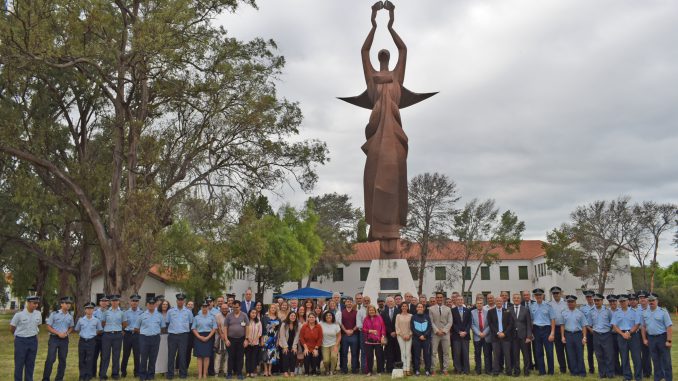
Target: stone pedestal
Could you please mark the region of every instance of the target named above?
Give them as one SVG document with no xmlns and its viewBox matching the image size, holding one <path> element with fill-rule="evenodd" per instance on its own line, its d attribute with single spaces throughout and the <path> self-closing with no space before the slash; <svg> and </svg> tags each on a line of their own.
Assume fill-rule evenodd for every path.
<svg viewBox="0 0 678 381">
<path fill-rule="evenodd" d="M 418 296 L 417 289 L 409 268 L 407 261 L 404 259 L 379 259 L 371 261 L 370 269 L 363 290 L 363 295 L 369 296 L 372 303 L 376 306 L 378 296 L 384 297 L 399 294 L 403 295 L 407 292 L 411 293 L 416 297 Z"/>
</svg>

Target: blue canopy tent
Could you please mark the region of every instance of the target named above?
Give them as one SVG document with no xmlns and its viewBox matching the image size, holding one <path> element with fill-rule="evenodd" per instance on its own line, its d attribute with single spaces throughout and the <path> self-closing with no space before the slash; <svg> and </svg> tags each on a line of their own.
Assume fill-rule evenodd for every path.
<svg viewBox="0 0 678 381">
<path fill-rule="evenodd" d="M 280 297 L 287 299 L 305 299 L 309 298 L 313 299 L 324 298 L 328 298 L 332 297 L 332 292 L 327 291 L 309 287 L 302 288 L 282 294 L 275 296 Z"/>
</svg>

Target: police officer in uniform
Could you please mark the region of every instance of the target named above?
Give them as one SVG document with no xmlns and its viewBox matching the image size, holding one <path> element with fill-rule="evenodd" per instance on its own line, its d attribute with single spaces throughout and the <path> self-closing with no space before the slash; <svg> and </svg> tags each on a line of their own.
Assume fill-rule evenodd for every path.
<svg viewBox="0 0 678 381">
<path fill-rule="evenodd" d="M 586 328 L 587 350 L 587 356 L 589 373 L 591 374 L 595 373 L 594 356 L 594 339 L 593 335 L 592 330 Z M 590 311 L 595 308 L 593 297 L 596 292 L 590 290 L 586 290 L 582 292 L 587 302 L 579 308 L 588 319 L 588 316 Z"/>
<path fill-rule="evenodd" d="M 123 317 L 126 324 L 123 339 L 123 347 L 121 369 L 122 378 L 127 376 L 127 366 L 131 352 L 133 354 L 134 370 L 134 377 L 138 377 L 138 365 L 140 356 L 139 349 L 139 337 L 137 329 L 137 325 L 139 317 L 142 313 L 142 311 L 139 307 L 139 302 L 141 298 L 137 293 L 130 296 L 130 308 L 125 311 Z"/>
<path fill-rule="evenodd" d="M 94 351 L 92 366 L 91 377 L 96 377 L 98 369 L 97 365 L 97 361 L 101 356 L 101 345 L 102 341 L 103 333 L 99 333 L 95 338 Z M 97 318 L 101 322 L 103 322 L 104 314 L 109 308 L 109 299 L 107 295 L 103 295 L 99 301 L 99 307 L 93 312 L 93 316 Z"/>
<path fill-rule="evenodd" d="M 673 374 L 671 361 L 672 333 L 672 322 L 667 310 L 658 306 L 658 295 L 652 292 L 647 298 L 650 307 L 643 312 L 642 321 L 642 334 L 644 343 L 648 346 L 654 369 L 654 380 L 658 381 L 663 378 L 667 381 L 672 381 Z"/>
<path fill-rule="evenodd" d="M 532 292 L 536 299 L 535 303 L 530 304 L 530 309 L 533 325 L 533 332 L 534 338 L 533 345 L 537 347 L 535 348 L 536 356 L 536 365 L 540 375 L 545 375 L 546 371 L 544 361 L 544 351 L 546 354 L 548 369 L 548 375 L 554 375 L 553 343 L 555 339 L 555 313 L 550 304 L 544 302 L 544 290 L 540 288 L 536 288 Z"/>
<path fill-rule="evenodd" d="M 603 305 L 603 295 L 596 293 L 594 297 L 595 308 L 590 311 L 588 316 L 589 326 L 593 330 L 595 354 L 598 364 L 598 372 L 600 378 L 614 378 L 613 354 L 613 350 L 611 330 L 611 313 L 609 309 Z"/>
<path fill-rule="evenodd" d="M 585 315 L 577 306 L 576 302 L 577 297 L 573 295 L 568 295 L 564 298 L 567 300 L 567 309 L 561 312 L 562 320 L 562 324 L 560 328 L 561 341 L 565 346 L 567 353 L 567 364 L 572 376 L 586 377 L 586 370 L 584 366 L 584 347 L 587 343 L 587 338 L 585 334 L 587 330 L 588 321 Z"/>
<path fill-rule="evenodd" d="M 58 354 L 59 363 L 55 380 L 58 381 L 63 381 L 65 373 L 69 342 L 68 335 L 72 332 L 74 325 L 74 320 L 69 310 L 71 305 L 72 301 L 69 297 L 64 297 L 60 299 L 60 309 L 51 313 L 47 319 L 46 324 L 50 334 L 48 342 L 48 350 L 43 373 L 43 381 L 49 381 L 51 376 L 52 368 Z"/>
<path fill-rule="evenodd" d="M 563 322 L 562 312 L 568 309 L 567 302 L 562 297 L 562 288 L 555 286 L 550 289 L 552 299 L 549 303 L 553 309 L 555 314 L 555 331 L 557 335 L 560 335 L 561 329 Z M 565 346 L 561 340 L 555 340 L 554 343 L 555 351 L 561 373 L 567 373 L 567 364 L 566 359 Z"/>
<path fill-rule="evenodd" d="M 139 345 L 140 357 L 139 376 L 140 380 L 150 380 L 154 379 L 155 371 L 155 365 L 159 350 L 161 329 L 165 327 L 162 314 L 156 312 L 156 300 L 151 297 L 146 301 L 146 311 L 140 314 L 135 328 L 139 336 Z"/>
<path fill-rule="evenodd" d="M 119 302 L 120 295 L 111 295 L 109 298 L 111 302 L 111 308 L 104 312 L 102 322 L 103 326 L 102 349 L 102 356 L 99 373 L 100 380 L 107 379 L 108 366 L 112 356 L 112 379 L 119 379 L 120 355 L 122 346 L 123 336 L 122 332 L 126 325 L 124 321 L 124 312 L 120 309 Z"/>
<path fill-rule="evenodd" d="M 208 310 L 210 315 L 216 319 L 217 313 L 220 313 L 219 309 L 215 307 L 214 303 L 214 299 L 211 295 L 207 295 L 204 301 L 208 303 Z M 210 359 L 208 367 L 208 376 L 214 376 L 215 372 L 214 363 L 215 351 L 213 350 L 210 355 Z M 189 356 L 190 358 L 190 353 Z"/>
<path fill-rule="evenodd" d="M 641 346 L 641 357 L 643 377 L 648 378 L 652 376 L 652 363 L 648 345 L 644 343 Z M 642 314 L 649 308 L 649 304 L 648 300 L 649 292 L 642 290 L 637 293 L 639 304 L 636 310 Z"/>
<path fill-rule="evenodd" d="M 184 293 L 176 293 L 177 305 L 169 310 L 167 314 L 168 342 L 168 365 L 167 378 L 170 379 L 174 378 L 175 361 L 178 357 L 179 378 L 187 378 L 187 352 L 190 330 L 193 320 L 193 316 L 192 311 L 185 307 L 184 304 L 186 297 Z"/>
<path fill-rule="evenodd" d="M 35 362 L 38 346 L 38 339 L 39 325 L 42 324 L 42 317 L 38 309 L 39 297 L 35 296 L 29 296 L 26 300 L 26 304 L 24 309 L 14 315 L 10 323 L 10 330 L 14 337 L 14 381 L 33 381 L 33 377 Z"/>
<path fill-rule="evenodd" d="M 613 330 L 615 331 L 618 344 L 618 349 L 621 359 L 622 371 L 625 381 L 629 381 L 633 379 L 640 381 L 642 377 L 640 350 L 641 341 L 640 334 L 641 315 L 639 313 L 628 306 L 628 296 L 623 294 L 618 296 L 618 300 L 621 305 L 613 314 L 612 319 Z M 630 365 L 631 359 L 633 362 L 633 378 Z"/>
<path fill-rule="evenodd" d="M 622 376 L 623 374 L 620 359 L 618 344 L 618 335 L 616 331 L 612 330 L 611 332 L 612 336 L 613 350 L 613 363 L 614 371 L 616 376 Z M 612 317 L 618 309 L 618 295 L 611 294 L 606 297 Z"/>
<path fill-rule="evenodd" d="M 79 333 L 78 351 L 79 363 L 79 381 L 89 381 L 95 376 L 92 372 L 92 364 L 95 360 L 94 356 L 95 342 L 96 338 L 103 328 L 100 320 L 93 315 L 95 303 L 89 302 L 84 305 L 85 311 L 85 316 L 81 317 L 76 324 L 74 330 Z"/>
</svg>

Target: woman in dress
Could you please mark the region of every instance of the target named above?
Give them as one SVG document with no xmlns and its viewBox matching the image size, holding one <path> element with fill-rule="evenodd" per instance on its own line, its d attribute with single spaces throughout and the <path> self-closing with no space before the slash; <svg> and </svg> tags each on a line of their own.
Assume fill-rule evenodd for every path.
<svg viewBox="0 0 678 381">
<path fill-rule="evenodd" d="M 341 339 L 341 328 L 336 321 L 335 314 L 331 311 L 327 310 L 324 314 L 320 323 L 323 332 L 322 349 L 322 357 L 324 361 L 325 374 L 329 375 L 333 375 L 337 367 L 340 343 Z"/>
<path fill-rule="evenodd" d="M 424 304 L 420 302 L 416 307 L 416 313 L 411 318 L 411 328 L 413 336 L 412 342 L 413 354 L 412 352 L 415 373 L 418 377 L 420 366 L 420 360 L 423 352 L 424 363 L 426 375 L 429 376 L 431 371 L 431 340 L 432 326 L 429 314 L 425 312 Z"/>
<path fill-rule="evenodd" d="M 172 308 L 169 302 L 164 299 L 161 303 L 157 312 L 162 313 L 163 325 L 166 327 L 161 329 L 160 341 L 158 353 L 156 360 L 155 369 L 155 374 L 163 374 L 167 372 L 168 348 L 168 334 L 166 326 L 167 326 L 167 317 L 168 311 Z"/>
<path fill-rule="evenodd" d="M 319 375 L 320 355 L 320 348 L 322 344 L 323 333 L 322 328 L 316 321 L 317 317 L 314 313 L 308 315 L 308 319 L 307 323 L 303 325 L 300 331 L 300 335 L 299 340 L 304 349 L 304 366 L 306 375 Z"/>
<path fill-rule="evenodd" d="M 300 326 L 297 312 L 290 312 L 287 318 L 282 325 L 279 332 L 278 347 L 279 345 L 279 355 L 281 359 L 281 370 L 283 373 L 284 377 L 294 376 L 297 362 L 297 350 L 299 343 L 299 338 Z"/>
<path fill-rule="evenodd" d="M 209 303 L 206 299 L 202 305 L 201 311 L 195 315 L 192 326 L 192 331 L 194 338 L 194 355 L 197 359 L 198 373 L 198 379 L 207 378 L 209 365 L 214 346 L 213 340 L 217 327 L 217 323 L 214 315 L 210 313 Z"/>
<path fill-rule="evenodd" d="M 374 363 L 374 357 L 376 356 L 377 364 L 383 364 L 383 347 L 386 343 L 386 330 L 384 322 L 382 318 L 377 312 L 377 308 L 373 305 L 369 305 L 367 308 L 367 315 L 364 320 L 362 329 L 366 354 L 366 366 L 365 371 L 367 376 L 371 376 Z M 381 373 L 381 371 L 377 365 L 377 374 Z"/>
<path fill-rule="evenodd" d="M 246 376 L 252 377 L 256 376 L 258 362 L 257 362 L 260 350 L 262 334 L 262 325 L 257 313 L 256 309 L 251 309 L 248 314 L 249 321 L 246 328 L 245 350 L 246 360 Z"/>
<path fill-rule="evenodd" d="M 398 342 L 401 354 L 401 360 L 403 364 L 403 370 L 406 375 L 410 375 L 411 351 L 412 338 L 411 321 L 412 316 L 409 312 L 409 305 L 406 301 L 400 305 L 401 313 L 396 316 L 395 323 L 395 328 Z"/>
<path fill-rule="evenodd" d="M 264 376 L 272 376 L 271 370 L 273 365 L 278 363 L 278 358 L 277 347 L 278 337 L 281 321 L 278 316 L 278 305 L 274 303 L 270 305 L 267 312 L 262 319 L 262 325 L 264 329 L 263 345 L 264 349 L 263 353 L 264 369 Z"/>
</svg>

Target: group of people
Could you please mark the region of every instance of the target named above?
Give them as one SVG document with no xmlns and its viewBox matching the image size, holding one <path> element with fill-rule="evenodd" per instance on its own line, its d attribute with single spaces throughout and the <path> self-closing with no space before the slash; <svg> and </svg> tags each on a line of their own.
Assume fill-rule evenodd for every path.
<svg viewBox="0 0 678 381">
<path fill-rule="evenodd" d="M 67 360 L 69 336 L 74 330 L 78 335 L 79 380 L 107 379 L 109 364 L 113 380 L 126 376 L 131 356 L 133 360 L 133 376 L 143 380 L 154 379 L 156 373 L 164 373 L 166 379 L 187 377 L 191 354 L 197 359 L 198 379 L 213 375 L 239 378 L 279 374 L 284 376 L 347 373 L 373 375 L 401 368 L 405 375 L 461 374 L 528 375 L 534 370 L 540 375 L 554 375 L 556 358 L 560 372 L 582 377 L 595 372 L 593 357 L 597 360 L 599 377 L 639 381 L 654 374 L 654 379 L 672 381 L 671 357 L 672 325 L 668 310 L 658 306 L 658 295 L 644 291 L 623 295 L 601 295 L 588 290 L 584 292 L 586 302 L 579 306 L 575 295 L 563 296 L 560 287 L 552 287 L 550 301 L 545 301 L 545 291 L 539 288 L 510 296 L 507 291 L 498 295 L 476 295 L 475 305 L 466 305 L 462 296 L 454 291 L 448 298 L 442 291 L 429 298 L 408 293 L 378 299 L 375 306 L 368 296 L 343 297 L 336 292 L 330 300 L 286 300 L 279 298 L 268 306 L 252 299 L 252 292 L 248 289 L 242 302 L 230 297 L 206 298 L 195 316 L 192 303 L 183 292 L 176 295 L 177 305 L 172 307 L 162 296 L 147 298 L 144 310 L 139 305 L 140 295 L 131 295 L 129 308 L 122 311 L 118 294 L 102 298 L 98 308 L 91 302 L 84 305 L 85 315 L 75 321 L 70 310 L 71 298 L 60 299 L 60 309 L 51 313 L 46 321 L 49 338 L 43 380 L 50 380 L 53 365 L 58 356 L 57 380 L 63 380 Z M 10 324 L 15 340 L 15 380 L 32 380 L 37 344 L 38 327 L 42 322 L 37 297 L 28 297 L 25 308 L 14 316 Z M 471 369 L 469 349 L 472 341 L 475 367 Z"/>
</svg>

